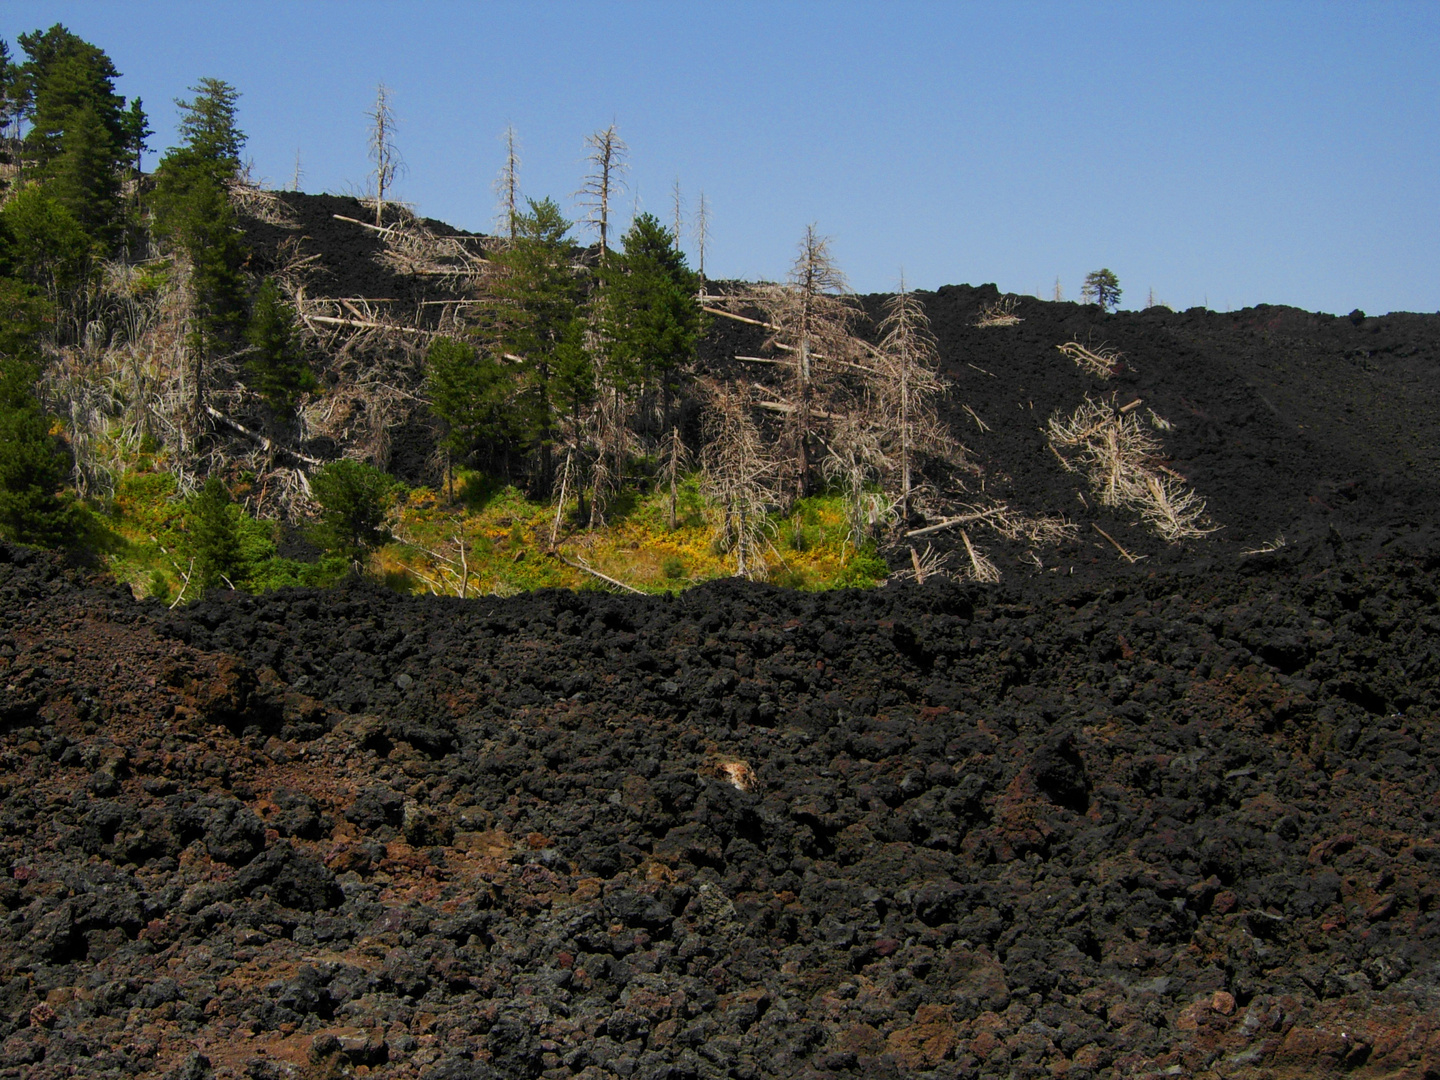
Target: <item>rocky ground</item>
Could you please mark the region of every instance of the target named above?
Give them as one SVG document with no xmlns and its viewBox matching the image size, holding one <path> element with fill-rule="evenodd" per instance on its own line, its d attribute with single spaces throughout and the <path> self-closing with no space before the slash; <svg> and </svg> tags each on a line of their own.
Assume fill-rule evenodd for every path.
<svg viewBox="0 0 1440 1080">
<path fill-rule="evenodd" d="M 812 596 L 728 581 L 659 600 L 561 593 L 467 602 L 401 597 L 367 586 L 250 598 L 223 594 L 173 613 L 21 548 L 0 554 L 4 885 L 2 1076 L 426 1077 L 1101 1076 L 1440 1075 L 1440 747 L 1436 591 L 1440 560 L 1398 557 L 1317 566 L 1283 554 L 1228 574 L 1161 571 L 1095 588 L 928 585 Z"/>
<path fill-rule="evenodd" d="M 970 453 L 962 498 L 1003 500 L 1029 515 L 1064 513 L 1081 529 L 1043 552 L 976 528 L 1004 577 L 991 587 L 935 579 L 862 593 L 800 594 L 729 580 L 661 599 L 561 592 L 469 601 L 399 596 L 366 584 L 252 597 L 221 593 L 172 612 L 47 554 L 0 546 L 0 1077 L 331 1078 L 350 1075 L 437 1080 L 552 1077 L 758 1080 L 762 1077 L 1440 1077 L 1440 323 L 1440 316 L 1319 316 L 1289 309 L 1122 313 L 1022 300 L 1012 327 L 974 326 L 996 290 L 955 286 L 925 297 L 953 389 L 944 412 Z M 1181 547 L 1098 505 L 1049 450 L 1040 429 L 1091 394 L 1163 416 L 1164 464 L 1206 499 L 1217 533 Z M 298 235 L 331 244 L 332 295 L 421 296 L 344 245 L 375 242 L 335 217 L 354 200 L 293 196 Z M 1122 350 L 1111 379 L 1084 374 L 1055 350 L 1069 339 Z M 704 364 L 757 350 L 752 327 L 715 326 Z M 1103 528 L 1140 561 L 1128 562 L 1092 526 Z"/>
</svg>

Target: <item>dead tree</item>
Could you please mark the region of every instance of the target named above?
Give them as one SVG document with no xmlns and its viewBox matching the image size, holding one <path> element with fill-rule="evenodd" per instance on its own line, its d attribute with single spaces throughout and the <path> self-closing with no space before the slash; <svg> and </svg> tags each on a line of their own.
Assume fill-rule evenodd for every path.
<svg viewBox="0 0 1440 1080">
<path fill-rule="evenodd" d="M 674 243 L 676 250 L 680 249 L 683 221 L 683 200 L 680 181 L 677 176 L 673 183 L 672 192 L 673 220 Z"/>
<path fill-rule="evenodd" d="M 852 545 L 858 549 L 877 534 L 882 524 L 893 521 L 894 503 L 879 488 L 878 482 L 891 464 L 882 444 L 883 430 L 876 422 L 878 410 L 867 408 L 865 402 L 856 402 L 852 408 L 843 411 L 828 432 L 827 453 L 822 464 L 822 473 L 829 480 L 839 482 L 844 488 L 849 521 L 849 535 Z"/>
<path fill-rule="evenodd" d="M 586 212 L 583 221 L 597 228 L 600 240 L 602 261 L 608 252 L 608 239 L 611 201 L 624 186 L 623 175 L 627 169 L 626 156 L 629 148 L 618 135 L 616 125 L 612 123 L 604 129 L 587 136 L 586 143 L 591 150 L 586 159 L 592 170 L 584 179 L 582 186 L 576 195 Z"/>
<path fill-rule="evenodd" d="M 693 225 L 693 232 L 697 245 L 697 271 L 702 283 L 702 291 L 705 278 L 705 256 L 708 244 L 710 228 L 710 207 L 702 189 L 698 195 L 697 205 Z"/>
<path fill-rule="evenodd" d="M 706 444 L 701 457 L 703 487 L 707 495 L 720 506 L 721 517 L 716 527 L 716 539 L 720 547 L 736 554 L 736 575 L 754 579 L 766 575 L 766 565 L 760 549 L 768 540 L 768 511 L 773 501 L 769 484 L 775 470 L 767 445 L 754 421 L 748 390 L 742 385 L 707 384 L 707 409 L 704 422 Z"/>
<path fill-rule="evenodd" d="M 689 454 L 677 427 L 673 427 L 670 433 L 664 437 L 660 450 L 660 475 L 668 485 L 669 492 L 668 513 L 668 528 L 673 532 L 677 526 L 678 487 L 680 477 L 689 460 Z"/>
<path fill-rule="evenodd" d="M 858 313 L 847 297 L 848 283 L 830 253 L 827 239 L 818 235 L 814 225 L 808 225 L 786 285 L 770 290 L 760 301 L 774 330 L 769 344 L 785 353 L 788 370 L 788 444 L 791 452 L 795 498 L 803 497 L 809 492 L 812 448 L 823 413 L 829 413 L 828 402 L 838 368 L 853 366 L 852 359 L 858 347 L 852 331 Z"/>
<path fill-rule="evenodd" d="M 383 208 L 386 194 L 403 167 L 394 140 L 395 119 L 390 99 L 392 92 L 382 83 L 378 87 L 375 107 L 365 115 L 372 121 L 369 150 L 369 156 L 375 167 L 372 174 L 375 180 L 376 226 L 383 225 Z"/>
<path fill-rule="evenodd" d="M 953 443 L 946 436 L 936 414 L 935 401 L 946 385 L 938 374 L 939 350 L 920 300 L 907 288 L 902 277 L 898 292 L 885 303 L 886 316 L 879 327 L 883 337 L 874 359 L 873 397 L 879 407 L 879 420 L 898 470 L 899 488 L 898 510 L 902 520 L 908 520 L 912 507 L 914 465 L 917 452 L 937 452 L 944 456 L 953 450 Z"/>
<path fill-rule="evenodd" d="M 512 244 L 515 240 L 520 196 L 518 178 L 520 162 L 517 135 L 513 126 L 508 124 L 501 137 L 506 149 L 505 162 L 494 184 L 499 200 L 499 213 L 497 223 Z"/>
</svg>

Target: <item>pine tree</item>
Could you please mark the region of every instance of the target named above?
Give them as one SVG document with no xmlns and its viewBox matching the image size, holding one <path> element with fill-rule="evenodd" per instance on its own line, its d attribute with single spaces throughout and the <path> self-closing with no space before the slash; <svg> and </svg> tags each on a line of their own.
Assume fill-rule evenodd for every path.
<svg viewBox="0 0 1440 1080">
<path fill-rule="evenodd" d="M 373 465 L 343 458 L 328 464 L 311 478 L 312 491 L 321 508 L 320 520 L 312 535 L 323 549 L 346 557 L 354 569 L 359 570 L 368 552 L 388 541 L 389 535 L 384 526 L 388 500 L 394 487 L 393 479 Z"/>
<path fill-rule="evenodd" d="M 213 474 L 207 480 L 201 491 L 192 498 L 188 511 L 190 537 L 195 559 L 192 579 L 202 590 L 225 580 L 233 586 L 242 577 L 243 561 L 239 523 L 231 495 L 221 479 Z"/>
<path fill-rule="evenodd" d="M 238 175 L 244 136 L 234 121 L 238 91 L 221 80 L 204 78 L 192 90 L 196 96 L 190 101 L 176 100 L 183 114 L 178 128 L 184 140 L 180 146 L 169 149 L 159 165 L 154 196 L 155 230 L 162 241 L 185 256 L 191 270 L 192 330 L 188 340 L 190 397 L 187 435 L 195 437 L 205 400 L 209 358 L 236 342 L 246 322 L 246 297 L 241 271 L 246 251 L 229 195 L 228 184 Z"/>
<path fill-rule="evenodd" d="M 46 31 L 20 35 L 18 40 L 28 58 L 18 74 L 18 103 L 30 126 L 22 143 L 22 157 L 29 174 L 50 186 L 95 242 L 107 250 L 114 246 L 122 219 L 120 176 L 127 157 L 124 98 L 115 92 L 114 83 L 119 75 L 108 55 L 58 24 Z"/>
<path fill-rule="evenodd" d="M 614 372 L 624 390 L 643 393 L 658 390 L 663 398 L 661 428 L 669 427 L 669 401 L 678 387 L 679 372 L 692 359 L 705 322 L 695 297 L 700 283 L 697 275 L 691 271 L 672 234 L 650 213 L 639 214 L 622 240 L 623 251 L 602 274 L 601 315 L 603 333 Z"/>
<path fill-rule="evenodd" d="M 566 403 L 557 376 L 561 366 L 582 367 L 588 362 L 576 322 L 582 318 L 583 287 L 572 267 L 572 245 L 568 237 L 570 225 L 554 202 L 548 198 L 538 202 L 529 199 L 529 211 L 517 217 L 515 242 L 495 256 L 497 272 L 492 288 L 486 339 L 495 354 L 519 357 L 517 410 L 523 426 L 526 445 L 535 453 L 535 492 L 546 497 L 554 480 L 553 451 L 558 432 L 558 417 Z"/>
<path fill-rule="evenodd" d="M 245 336 L 253 351 L 245 361 L 253 387 L 277 413 L 286 414 L 293 409 L 299 394 L 315 390 L 318 385 L 312 371 L 300 353 L 293 314 L 282 298 L 274 279 L 266 278 L 257 293 Z"/>
<path fill-rule="evenodd" d="M 11 357 L 0 356 L 0 535 L 14 541 L 41 546 L 59 546 L 73 539 L 81 519 L 81 509 L 61 498 L 59 492 L 66 473 L 66 461 L 50 432 L 50 424 L 32 390 L 38 374 L 33 364 Z"/>
<path fill-rule="evenodd" d="M 454 463 L 467 461 L 481 444 L 503 444 L 511 433 L 508 410 L 504 407 L 510 384 L 503 368 L 489 355 L 468 344 L 441 336 L 431 344 L 426 357 L 426 388 L 432 412 L 445 428 L 439 444 L 446 454 L 446 485 L 453 498 L 452 472 Z"/>
<path fill-rule="evenodd" d="M 1107 268 L 1089 273 L 1085 278 L 1082 289 L 1082 301 L 1097 304 L 1103 312 L 1117 306 L 1122 292 L 1116 275 Z"/>
</svg>

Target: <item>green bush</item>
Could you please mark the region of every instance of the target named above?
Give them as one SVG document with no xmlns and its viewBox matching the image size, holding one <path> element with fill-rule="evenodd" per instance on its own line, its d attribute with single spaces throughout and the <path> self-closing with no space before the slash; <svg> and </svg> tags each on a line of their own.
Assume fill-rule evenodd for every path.
<svg viewBox="0 0 1440 1080">
<path fill-rule="evenodd" d="M 312 540 L 328 553 L 343 556 L 357 571 L 368 553 L 391 539 L 384 523 L 396 484 L 393 478 L 370 464 L 349 460 L 341 460 L 325 465 L 311 480 L 312 493 L 321 506 L 320 522 L 312 531 Z"/>
</svg>

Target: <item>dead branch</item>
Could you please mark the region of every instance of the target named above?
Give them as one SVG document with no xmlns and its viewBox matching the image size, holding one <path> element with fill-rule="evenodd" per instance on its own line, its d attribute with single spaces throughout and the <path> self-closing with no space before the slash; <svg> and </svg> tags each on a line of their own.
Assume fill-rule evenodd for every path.
<svg viewBox="0 0 1440 1080">
<path fill-rule="evenodd" d="M 992 562 L 974 547 L 966 531 L 962 529 L 961 536 L 971 563 L 971 572 L 973 579 L 979 582 L 992 584 L 997 583 L 1001 580 L 1001 574 Z"/>
<path fill-rule="evenodd" d="M 702 305 L 702 311 L 744 323 L 761 327 L 773 331 L 779 329 L 771 323 L 746 317 L 714 307 Z"/>
<path fill-rule="evenodd" d="M 1118 369 L 1123 354 L 1103 344 L 1093 350 L 1073 340 L 1056 347 L 1059 351 L 1081 368 L 1103 379 L 1107 379 L 1114 375 Z"/>
<path fill-rule="evenodd" d="M 933 534 L 958 526 L 987 519 L 1001 513 L 1003 509 L 997 507 L 952 517 L 931 525 L 905 532 L 904 537 L 909 538 Z"/>
<path fill-rule="evenodd" d="M 1004 297 L 998 301 L 982 308 L 979 320 L 974 324 L 978 328 L 985 328 L 1009 326 L 1016 325 L 1023 320 L 1015 314 L 1018 304 L 1018 297 Z"/>
<path fill-rule="evenodd" d="M 1092 522 L 1092 528 L 1113 545 L 1123 558 L 1132 564 L 1149 557 L 1145 555 L 1138 556 L 1133 555 L 1129 552 L 1107 532 L 1101 528 L 1098 524 Z"/>
<path fill-rule="evenodd" d="M 418 327 L 410 327 L 393 324 L 313 314 L 302 314 L 302 319 L 328 325 L 343 326 L 387 332 L 408 333 L 431 337 L 440 336 L 441 332 Z"/>
<path fill-rule="evenodd" d="M 595 569 L 582 559 L 574 561 L 567 558 L 561 553 L 556 551 L 555 556 L 568 565 L 607 583 L 632 593 L 644 595 L 643 591 L 607 575 Z"/>
<path fill-rule="evenodd" d="M 204 407 L 206 414 L 233 430 L 257 443 L 264 451 L 284 454 L 311 466 L 318 467 L 324 466 L 324 462 L 293 449 L 276 444 L 267 437 L 246 427 L 218 410 L 214 406 L 207 403 Z"/>
<path fill-rule="evenodd" d="M 1287 542 L 1282 533 L 1277 535 L 1274 540 L 1268 541 L 1259 548 L 1247 550 L 1240 552 L 1240 557 L 1274 553 L 1286 547 Z"/>
</svg>

